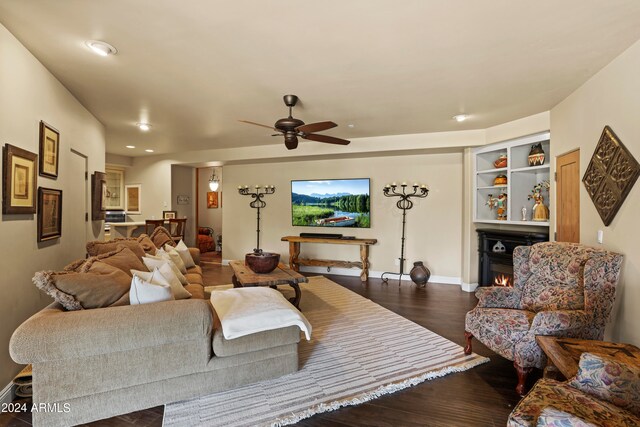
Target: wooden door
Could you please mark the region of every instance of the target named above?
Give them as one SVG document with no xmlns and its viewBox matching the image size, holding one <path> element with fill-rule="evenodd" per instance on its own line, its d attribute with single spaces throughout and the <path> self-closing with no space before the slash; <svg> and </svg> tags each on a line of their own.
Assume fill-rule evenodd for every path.
<svg viewBox="0 0 640 427">
<path fill-rule="evenodd" d="M 580 150 L 576 150 L 556 157 L 556 213 L 557 217 L 556 226 L 557 232 L 556 241 L 580 243 L 580 202 L 579 198 L 580 184 Z"/>
</svg>

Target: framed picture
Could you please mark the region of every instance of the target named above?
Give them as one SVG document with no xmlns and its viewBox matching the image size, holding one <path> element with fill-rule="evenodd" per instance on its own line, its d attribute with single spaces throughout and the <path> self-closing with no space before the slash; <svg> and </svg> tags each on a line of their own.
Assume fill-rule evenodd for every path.
<svg viewBox="0 0 640 427">
<path fill-rule="evenodd" d="M 163 219 L 176 219 L 177 217 L 177 211 L 163 211 Z"/>
<path fill-rule="evenodd" d="M 186 205 L 190 204 L 190 196 L 186 195 L 178 195 L 177 198 L 177 204 L 182 205 Z"/>
<path fill-rule="evenodd" d="M 134 185 L 125 185 L 125 211 L 129 214 L 141 214 L 141 184 L 136 184 Z"/>
<path fill-rule="evenodd" d="M 39 161 L 39 175 L 55 179 L 58 177 L 59 151 L 59 132 L 55 129 L 41 120 L 40 125 L 40 131 L 39 152 L 40 156 Z"/>
<path fill-rule="evenodd" d="M 62 205 L 62 190 L 51 189 L 40 187 L 38 189 L 38 204 L 37 227 L 37 238 L 38 242 L 54 239 L 61 237 Z"/>
<path fill-rule="evenodd" d="M 36 213 L 36 179 L 37 157 L 38 155 L 6 143 L 3 150 L 3 199 L 2 214 L 31 214 Z"/>
<path fill-rule="evenodd" d="M 218 192 L 207 192 L 207 208 L 218 208 L 219 205 L 218 200 Z"/>
</svg>

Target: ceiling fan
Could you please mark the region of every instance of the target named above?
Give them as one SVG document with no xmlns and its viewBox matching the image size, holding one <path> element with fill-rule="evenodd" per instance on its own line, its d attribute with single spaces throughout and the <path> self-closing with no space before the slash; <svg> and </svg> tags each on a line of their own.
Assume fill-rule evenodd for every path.
<svg viewBox="0 0 640 427">
<path fill-rule="evenodd" d="M 298 101 L 297 95 L 285 95 L 283 98 L 286 106 L 289 107 L 289 117 L 280 119 L 272 126 L 265 125 L 245 120 L 238 120 L 241 122 L 263 127 L 271 129 L 279 133 L 272 136 L 284 135 L 285 145 L 289 151 L 298 147 L 298 137 L 304 139 L 326 143 L 344 145 L 348 145 L 350 141 L 334 137 L 313 133 L 330 129 L 338 126 L 334 122 L 328 121 L 306 124 L 301 120 L 292 117 L 292 109 Z"/>
</svg>

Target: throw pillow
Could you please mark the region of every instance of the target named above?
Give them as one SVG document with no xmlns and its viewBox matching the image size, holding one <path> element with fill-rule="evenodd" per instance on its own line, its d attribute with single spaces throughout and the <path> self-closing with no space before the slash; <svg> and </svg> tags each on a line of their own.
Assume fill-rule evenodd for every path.
<svg viewBox="0 0 640 427">
<path fill-rule="evenodd" d="M 186 290 L 167 261 L 159 267 L 155 269 L 165 278 L 170 285 L 173 294 L 176 300 L 192 298 L 192 294 Z M 133 270 L 131 272 L 135 277 L 136 275 L 146 281 L 150 281 L 153 274 L 153 272 L 148 272 Z"/>
<path fill-rule="evenodd" d="M 161 267 L 163 263 L 168 263 L 179 280 L 182 285 L 190 284 L 186 278 L 175 265 L 170 259 L 165 259 L 161 257 L 157 256 L 150 256 L 148 255 L 143 258 L 143 261 L 148 270 L 153 271 L 153 269 Z"/>
<path fill-rule="evenodd" d="M 291 304 L 279 291 L 266 287 L 250 287 L 211 292 L 211 302 L 222 326 L 223 336 L 227 339 L 233 339 L 259 332 L 277 329 L 289 326 L 297 326 L 305 333 L 306 339 L 310 340 L 312 327 L 304 315 Z"/>
<path fill-rule="evenodd" d="M 551 406 L 548 406 L 543 409 L 538 418 L 536 427 L 563 427 L 567 426 L 576 427 L 596 427 L 595 425 L 584 420 L 572 414 L 562 411 Z"/>
<path fill-rule="evenodd" d="M 117 238 L 109 241 L 91 241 L 86 243 L 86 249 L 89 256 L 96 256 L 117 250 L 119 246 L 124 246 L 128 248 L 140 259 L 146 254 L 143 248 L 136 239 L 130 238 Z"/>
<path fill-rule="evenodd" d="M 157 248 L 161 248 L 166 244 L 173 246 L 175 246 L 175 242 L 173 240 L 170 233 L 166 228 L 162 227 L 156 227 L 152 233 L 149 237 Z"/>
<path fill-rule="evenodd" d="M 124 272 L 110 265 L 100 263 L 93 271 L 84 273 L 69 271 L 58 272 L 48 271 L 37 272 L 32 281 L 38 288 L 46 293 L 68 310 L 79 310 L 124 305 L 128 304 L 127 294 L 131 278 Z"/>
<path fill-rule="evenodd" d="M 186 266 L 178 252 L 172 247 L 168 245 L 163 246 L 166 249 L 160 249 L 156 252 L 156 256 L 160 256 L 165 259 L 170 259 L 178 268 L 182 274 L 186 274 L 187 270 Z"/>
<path fill-rule="evenodd" d="M 606 401 L 631 412 L 636 416 L 640 416 L 640 367 L 631 363 L 626 364 L 614 359 L 590 353 L 583 353 L 580 358 L 578 373 L 568 384 L 586 393 Z"/>
<path fill-rule="evenodd" d="M 153 242 L 149 237 L 147 234 L 142 234 L 138 237 L 137 241 L 142 247 L 145 253 L 152 255 L 155 255 L 157 249 Z"/>
<path fill-rule="evenodd" d="M 150 303 L 174 300 L 174 297 L 171 291 L 171 287 L 168 282 L 156 268 L 148 281 L 142 279 L 134 274 L 131 280 L 130 297 L 131 305 L 145 304 Z"/>
<path fill-rule="evenodd" d="M 185 265 L 186 269 L 188 269 L 196 266 L 196 265 L 192 257 L 188 247 L 186 245 L 181 239 L 177 246 L 174 248 L 169 245 L 164 246 L 165 251 L 170 252 L 171 249 L 175 250 L 178 253 Z"/>
<path fill-rule="evenodd" d="M 100 261 L 115 267 L 123 271 L 130 276 L 130 270 L 145 270 L 145 266 L 141 261 L 130 249 L 120 245 L 119 248 L 114 251 L 103 254 L 87 259 L 85 263 L 79 269 L 80 272 L 88 272 L 96 261 Z"/>
</svg>

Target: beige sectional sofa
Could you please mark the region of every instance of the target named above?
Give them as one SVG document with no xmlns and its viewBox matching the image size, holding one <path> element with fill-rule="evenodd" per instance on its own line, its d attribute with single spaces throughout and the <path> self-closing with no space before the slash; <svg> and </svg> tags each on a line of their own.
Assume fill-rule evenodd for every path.
<svg viewBox="0 0 640 427">
<path fill-rule="evenodd" d="M 47 403 L 53 411 L 33 412 L 33 425 L 58 426 L 78 424 L 204 395 L 295 372 L 298 368 L 297 344 L 301 334 L 297 326 L 259 333 L 232 340 L 224 339 L 216 318 L 201 281 L 188 285 L 193 296 L 187 299 L 140 305 L 124 305 L 67 312 L 57 301 L 25 321 L 13 334 L 10 344 L 11 357 L 18 363 L 33 365 L 33 400 L 35 404 Z M 200 266 L 192 269 L 191 274 L 202 276 Z M 191 252 L 197 257 L 197 249 Z"/>
</svg>

